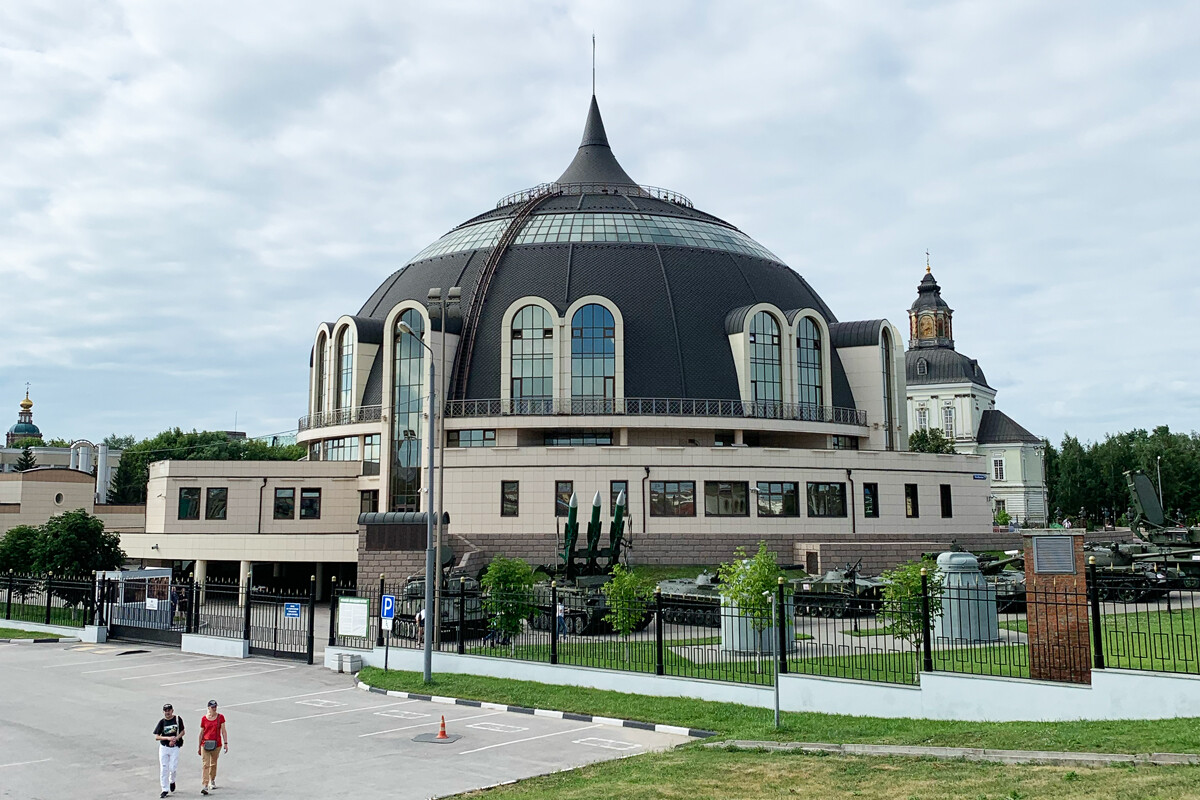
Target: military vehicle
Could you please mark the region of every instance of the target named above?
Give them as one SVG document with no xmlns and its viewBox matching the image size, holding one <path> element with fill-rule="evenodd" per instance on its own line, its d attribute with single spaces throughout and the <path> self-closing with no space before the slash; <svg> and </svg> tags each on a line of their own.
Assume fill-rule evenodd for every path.
<svg viewBox="0 0 1200 800">
<path fill-rule="evenodd" d="M 690 579 L 679 578 L 662 580 L 658 584 L 662 605 L 663 619 L 666 623 L 711 627 L 719 627 L 721 622 L 719 578 L 703 570 L 696 578 Z"/>
<path fill-rule="evenodd" d="M 1007 558 L 1002 558 L 990 553 L 976 553 L 980 571 L 987 582 L 996 589 L 997 611 L 1000 613 L 1025 611 L 1026 605 L 1026 584 L 1024 570 L 1024 554 L 1012 554 L 1010 550 Z M 963 550 L 956 544 L 951 550 Z"/>
<path fill-rule="evenodd" d="M 460 630 L 464 639 L 483 635 L 487 629 L 487 617 L 482 607 L 480 582 L 468 576 L 454 575 L 444 579 L 441 600 L 441 640 L 457 640 Z M 396 600 L 395 616 L 392 625 L 392 636 L 405 638 L 417 638 L 416 614 L 425 606 L 424 585 L 424 576 L 418 575 L 409 578 Z"/>
<path fill-rule="evenodd" d="M 841 618 L 849 616 L 863 616 L 876 614 L 881 606 L 885 582 L 876 577 L 866 577 L 859 574 L 861 563 L 861 558 L 856 564 L 828 571 L 821 577 L 810 576 L 791 579 L 795 592 L 795 607 L 797 615 Z"/>
<path fill-rule="evenodd" d="M 1200 528 L 1192 528 L 1167 518 L 1148 477 L 1140 471 L 1128 471 L 1124 473 L 1135 515 L 1129 526 L 1143 541 L 1123 548 L 1132 560 L 1157 564 L 1170 590 L 1200 588 Z"/>
</svg>

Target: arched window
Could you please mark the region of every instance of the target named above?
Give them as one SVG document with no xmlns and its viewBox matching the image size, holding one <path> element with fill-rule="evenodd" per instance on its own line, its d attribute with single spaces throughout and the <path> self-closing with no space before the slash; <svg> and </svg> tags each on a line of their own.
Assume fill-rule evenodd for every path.
<svg viewBox="0 0 1200 800">
<path fill-rule="evenodd" d="M 314 387 L 313 410 L 316 415 L 324 412 L 325 408 L 326 364 L 327 336 L 322 331 L 317 339 L 314 362 Z"/>
<path fill-rule="evenodd" d="M 513 318 L 511 330 L 511 395 L 514 413 L 551 413 L 553 409 L 553 378 L 554 368 L 553 345 L 553 323 L 548 312 L 540 306 L 529 305 L 521 308 Z"/>
<path fill-rule="evenodd" d="M 775 317 L 767 312 L 763 311 L 755 314 L 751 321 L 749 333 L 751 396 L 757 416 L 776 416 L 779 412 L 779 405 L 782 401 L 782 375 L 780 329 Z"/>
<path fill-rule="evenodd" d="M 424 402 L 425 350 L 419 338 L 424 335 L 424 319 L 417 309 L 407 309 L 398 318 L 412 329 L 413 335 L 401 330 L 397 324 L 394 333 L 393 406 L 390 510 L 395 511 L 417 511 L 420 507 L 422 449 L 421 445 Z"/>
<path fill-rule="evenodd" d="M 893 401 L 894 391 L 892 348 L 890 333 L 886 328 L 882 332 L 881 355 L 883 405 L 885 442 L 885 450 L 895 450 Z"/>
<path fill-rule="evenodd" d="M 602 305 L 590 304 L 579 308 L 573 316 L 571 326 L 571 373 L 572 413 L 612 413 L 615 396 L 615 373 L 616 369 L 615 338 L 615 321 L 612 313 Z"/>
<path fill-rule="evenodd" d="M 345 326 L 339 334 L 337 342 L 337 352 L 339 357 L 340 371 L 339 391 L 336 396 L 336 411 L 349 411 L 353 404 L 354 377 L 353 362 L 354 338 L 354 329 L 350 326 Z"/>
<path fill-rule="evenodd" d="M 917 360 L 916 371 L 917 375 L 928 375 L 928 363 L 923 357 Z"/>
<path fill-rule="evenodd" d="M 802 419 L 820 419 L 820 408 L 823 404 L 823 392 L 822 379 L 823 371 L 821 330 L 811 317 L 801 317 L 798 328 L 797 343 L 797 401 L 800 407 L 800 414 Z"/>
</svg>

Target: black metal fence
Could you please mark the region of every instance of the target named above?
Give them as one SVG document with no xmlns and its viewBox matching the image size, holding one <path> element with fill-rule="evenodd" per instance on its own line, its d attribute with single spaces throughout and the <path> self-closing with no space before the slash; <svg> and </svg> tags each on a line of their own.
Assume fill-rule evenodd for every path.
<svg viewBox="0 0 1200 800">
<path fill-rule="evenodd" d="M 774 599 L 783 623 L 776 624 L 769 610 L 748 614 L 714 602 L 682 610 L 660 595 L 618 604 L 595 592 L 587 594 L 540 585 L 524 592 L 500 594 L 451 588 L 441 598 L 441 624 L 433 646 L 437 651 L 770 686 L 776 666 L 780 672 L 914 685 L 922 672 L 942 671 L 963 674 L 1086 682 L 1091 668 L 1116 668 L 1200 675 L 1200 593 L 1182 589 L 1139 596 L 1137 601 L 1101 600 L 1099 592 L 1029 592 L 997 599 L 994 588 L 948 588 L 881 603 L 815 603 L 781 585 Z M 330 600 L 329 646 L 423 648 L 423 633 L 414 620 L 424 605 L 422 584 L 380 584 L 375 586 L 337 589 Z M 338 603 L 351 596 L 365 618 L 365 636 L 346 636 L 338 628 Z M 389 625 L 380 626 L 380 597 L 395 596 L 395 620 Z"/>
<path fill-rule="evenodd" d="M 82 627 L 93 622 L 96 604 L 95 599 L 95 581 L 91 577 L 20 574 L 10 572 L 2 577 L 0 588 L 2 595 L 4 620 L 9 620 L 74 627 Z"/>
</svg>

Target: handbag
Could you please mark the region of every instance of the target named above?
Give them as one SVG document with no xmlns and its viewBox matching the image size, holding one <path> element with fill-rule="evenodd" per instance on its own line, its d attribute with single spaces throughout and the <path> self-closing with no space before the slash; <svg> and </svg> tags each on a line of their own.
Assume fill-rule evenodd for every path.
<svg viewBox="0 0 1200 800">
<path fill-rule="evenodd" d="M 203 744 L 203 749 L 206 751 L 213 751 L 217 749 L 218 744 L 216 740 L 206 740 Z"/>
</svg>

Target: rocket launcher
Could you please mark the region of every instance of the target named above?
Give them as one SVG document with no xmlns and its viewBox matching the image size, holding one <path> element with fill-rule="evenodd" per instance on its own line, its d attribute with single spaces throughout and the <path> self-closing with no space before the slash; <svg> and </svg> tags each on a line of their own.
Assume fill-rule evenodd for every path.
<svg viewBox="0 0 1200 800">
<path fill-rule="evenodd" d="M 618 496 L 613 518 L 610 525 L 609 544 L 606 554 L 608 558 L 608 566 L 609 570 L 618 562 L 622 545 L 623 532 L 625 523 L 626 502 L 627 503 L 625 491 L 623 489 Z"/>
<path fill-rule="evenodd" d="M 588 572 L 594 574 L 597 570 L 597 558 L 602 528 L 600 520 L 601 506 L 601 494 L 597 491 L 593 500 L 591 515 L 587 530 L 587 540 L 586 561 Z"/>
<path fill-rule="evenodd" d="M 578 513 L 576 493 L 572 493 L 569 503 L 567 521 L 564 533 L 564 551 L 560 554 L 564 561 L 565 577 L 569 579 L 575 578 L 575 565 L 574 561 L 575 547 L 578 537 L 578 522 L 577 517 Z"/>
</svg>

